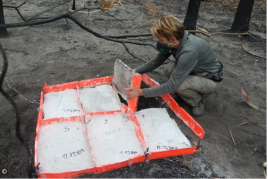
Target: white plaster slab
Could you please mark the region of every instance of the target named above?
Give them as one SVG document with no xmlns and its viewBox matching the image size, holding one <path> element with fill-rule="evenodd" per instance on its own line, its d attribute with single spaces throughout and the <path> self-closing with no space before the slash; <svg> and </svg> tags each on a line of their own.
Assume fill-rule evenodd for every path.
<svg viewBox="0 0 268 179">
<path fill-rule="evenodd" d="M 115 63 L 114 70 L 114 75 L 113 82 L 122 98 L 127 101 L 126 92 L 126 88 L 129 88 L 131 85 L 131 81 L 134 74 L 133 70 L 122 62 L 121 60 L 117 59 Z"/>
<path fill-rule="evenodd" d="M 92 88 L 88 87 L 83 88 L 79 89 L 80 96 L 82 104 L 86 112 L 94 112 L 107 111 L 120 110 L 121 108 L 120 102 L 116 93 L 111 85 L 100 85 L 102 86 L 97 86 Z"/>
<path fill-rule="evenodd" d="M 99 166 L 110 164 L 118 162 L 125 161 L 136 156 L 143 154 L 142 147 L 137 138 L 134 129 L 134 124 L 120 113 L 119 114 L 100 116 L 87 116 L 85 121 L 90 121 L 87 123 L 88 131 L 88 136 L 91 142 L 92 146 L 92 152 L 95 157 L 96 165 Z"/>
<path fill-rule="evenodd" d="M 95 167 L 92 161 L 92 157 L 90 151 L 89 143 L 87 139 L 86 130 L 86 125 L 79 122 L 70 122 L 66 123 L 56 123 L 46 126 L 41 127 L 40 136 L 38 142 L 38 162 L 40 162 L 40 173 L 56 173 L 86 169 Z"/>
<path fill-rule="evenodd" d="M 191 145 L 189 141 L 184 135 L 179 128 L 174 120 L 170 118 L 170 117 L 165 108 L 149 108 L 151 109 L 146 109 L 136 112 L 135 115 L 136 115 L 143 133 L 144 137 L 147 147 L 149 147 L 149 151 L 153 152 L 156 151 L 162 151 L 167 150 L 184 148 L 191 147 Z"/>
<path fill-rule="evenodd" d="M 59 117 L 65 117 L 78 116 L 83 114 L 83 112 L 79 98 L 78 94 L 76 89 L 68 89 L 68 90 L 57 92 L 52 92 L 45 94 L 44 95 L 44 107 L 43 105 L 44 111 L 44 119 L 47 119 Z"/>
</svg>

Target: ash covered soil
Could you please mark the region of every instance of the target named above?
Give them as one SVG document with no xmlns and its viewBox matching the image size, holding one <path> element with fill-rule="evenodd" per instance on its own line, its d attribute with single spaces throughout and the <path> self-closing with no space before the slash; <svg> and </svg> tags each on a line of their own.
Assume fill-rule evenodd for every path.
<svg viewBox="0 0 268 179">
<path fill-rule="evenodd" d="M 262 178 L 264 169 L 262 164 L 266 159 L 266 112 L 254 109 L 246 104 L 241 92 L 242 88 L 246 91 L 251 101 L 262 109 L 266 109 L 266 60 L 255 55 L 266 57 L 266 4 L 262 1 L 255 1 L 253 14 L 251 18 L 250 29 L 254 36 L 229 35 L 222 33 L 216 33 L 210 37 L 199 35 L 210 43 L 216 54 L 224 66 L 224 78 L 221 89 L 216 93 L 206 97 L 205 114 L 201 117 L 195 117 L 196 121 L 202 126 L 206 133 L 200 144 L 203 146 L 200 151 L 192 155 L 173 157 L 150 161 L 149 165 L 144 163 L 97 175 L 90 174 L 83 176 L 90 177 L 210 177 Z M 9 66 L 3 87 L 16 102 L 22 119 L 21 124 L 21 134 L 33 150 L 40 94 L 45 82 L 50 85 L 113 75 L 114 60 L 120 59 L 132 69 L 144 63 L 128 54 L 122 44 L 101 39 L 82 29 L 71 20 L 60 19 L 46 24 L 8 29 L 8 36 L 0 39 L 9 60 Z M 178 1 L 173 0 L 167 1 L 138 1 L 128 0 L 103 12 L 99 10 L 85 11 L 73 14 L 80 22 L 100 34 L 105 35 L 119 35 L 148 34 L 152 23 L 158 20 L 160 16 L 170 13 L 175 14 L 182 22 L 186 14 L 188 1 L 184 0 Z M 16 118 L 14 109 L 4 97 L 0 94 L 0 169 L 7 169 L 8 173 L 4 175 L 0 174 L 1 177 L 27 177 L 27 171 L 28 157 L 26 149 L 22 146 L 15 133 Z M 199 13 L 198 26 L 212 33 L 230 29 L 233 21 L 238 1 L 202 1 Z M 22 15 L 28 19 L 55 6 L 59 6 L 38 16 L 43 17 L 55 16 L 69 11 L 73 3 L 60 0 L 26 0 L 26 4 L 22 5 L 19 9 Z M 151 47 L 127 44 L 130 52 L 145 60 L 152 59 L 157 55 L 157 51 Z M 6 23 L 23 22 L 14 8 L 5 8 L 4 11 Z M 199 140 L 183 122 L 170 113 L 192 144 Z M 166 79 L 163 73 L 163 65 L 153 72 L 147 74 L 162 84 Z M 101 3 L 88 0 L 77 0 L 76 8 L 85 7 L 99 7 Z M 141 98 L 139 104 L 139 108 L 155 107 L 154 98 L 145 100 Z M 156 41 L 151 37 L 138 37 L 130 40 L 155 45 Z M 19 0 L 3 0 L 4 5 L 18 6 L 25 1 Z M 190 108 L 180 99 L 175 100 L 190 113 Z M 254 55 L 249 54 L 244 50 L 251 51 Z M 2 57 L 0 67 L 3 67 Z M 240 47 L 243 43 L 245 50 Z"/>
</svg>

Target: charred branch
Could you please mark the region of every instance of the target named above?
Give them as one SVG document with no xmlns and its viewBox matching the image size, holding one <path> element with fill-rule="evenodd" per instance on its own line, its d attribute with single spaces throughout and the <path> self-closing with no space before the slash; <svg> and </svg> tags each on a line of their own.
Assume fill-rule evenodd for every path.
<svg viewBox="0 0 268 179">
<path fill-rule="evenodd" d="M 120 40 L 115 39 L 117 38 L 113 38 L 106 36 L 102 35 L 96 32 L 84 25 L 78 20 L 74 17 L 71 15 L 74 13 L 78 11 L 79 11 L 78 9 L 77 11 L 65 13 L 52 17 L 48 18 L 44 20 L 34 21 L 30 21 L 17 23 L 5 24 L 0 24 L 0 28 L 13 28 L 18 27 L 31 26 L 44 24 L 56 21 L 62 19 L 69 19 L 71 20 L 83 29 L 88 32 L 99 38 L 101 38 L 110 41 L 123 44 L 123 45 L 129 54 L 135 58 L 145 61 L 146 60 L 141 59 L 130 53 L 128 48 L 126 47 L 125 43 L 133 44 L 135 45 L 150 46 L 156 49 L 154 45 L 146 43 L 143 43 L 135 42 L 127 40 L 124 41 Z M 86 9 L 90 9 L 88 8 L 82 8 L 81 10 Z M 93 9 L 97 9 L 95 8 L 91 8 L 91 10 Z"/>
<path fill-rule="evenodd" d="M 4 78 L 6 74 L 8 67 L 8 60 L 5 52 L 0 42 L 0 51 L 2 55 L 4 63 L 3 64 L 3 69 L 0 78 L 0 91 L 3 95 L 9 102 L 13 107 L 15 109 L 16 117 L 16 135 L 21 143 L 24 145 L 28 152 L 29 157 L 28 170 L 28 175 L 30 178 L 35 177 L 37 177 L 32 175 L 35 173 L 35 168 L 33 167 L 33 163 L 34 159 L 33 158 L 33 154 L 32 150 L 22 137 L 20 131 L 20 123 L 21 119 L 18 108 L 16 104 L 9 94 L 4 90 L 2 86 L 3 84 Z"/>
<path fill-rule="evenodd" d="M 3 9 L 3 5 L 2 0 L 0 0 L 0 24 L 5 24 L 4 13 Z M 2 29 L 0 26 L 0 36 L 6 36 L 8 34 L 6 28 L 3 27 Z"/>
</svg>

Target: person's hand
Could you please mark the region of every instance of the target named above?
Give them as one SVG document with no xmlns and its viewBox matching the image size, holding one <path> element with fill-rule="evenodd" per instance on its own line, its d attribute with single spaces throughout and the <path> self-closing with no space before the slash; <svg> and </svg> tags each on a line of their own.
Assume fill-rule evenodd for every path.
<svg viewBox="0 0 268 179">
<path fill-rule="evenodd" d="M 143 96 L 143 90 L 135 87 L 131 87 L 126 89 L 127 93 L 126 92 L 127 96 L 127 99 L 130 100 L 134 98 L 139 96 Z"/>
</svg>

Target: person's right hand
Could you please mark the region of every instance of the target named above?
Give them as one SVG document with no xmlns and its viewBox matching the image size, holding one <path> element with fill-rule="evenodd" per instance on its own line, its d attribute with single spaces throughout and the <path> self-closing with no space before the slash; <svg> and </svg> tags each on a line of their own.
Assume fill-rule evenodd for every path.
<svg viewBox="0 0 268 179">
<path fill-rule="evenodd" d="M 127 94 L 126 92 L 127 96 L 127 99 L 130 100 L 134 98 L 139 96 L 143 96 L 143 90 L 135 87 L 129 87 L 131 88 L 127 88 L 126 90 Z"/>
</svg>

